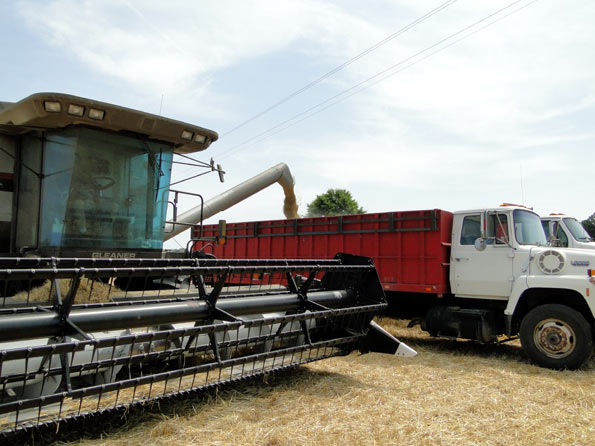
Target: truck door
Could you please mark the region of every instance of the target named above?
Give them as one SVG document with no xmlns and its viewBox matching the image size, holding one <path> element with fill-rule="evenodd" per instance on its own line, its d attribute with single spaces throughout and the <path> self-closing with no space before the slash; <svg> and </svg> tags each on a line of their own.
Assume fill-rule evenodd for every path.
<svg viewBox="0 0 595 446">
<path fill-rule="evenodd" d="M 509 220 L 507 213 L 494 212 L 487 215 L 487 248 L 481 252 L 474 247 L 475 240 L 481 236 L 481 217 L 479 213 L 466 215 L 461 219 L 457 219 L 458 228 L 454 226 L 451 253 L 450 281 L 453 293 L 462 297 L 509 298 L 512 289 L 513 277 L 513 265 L 514 251 L 509 243 L 511 239 Z"/>
</svg>

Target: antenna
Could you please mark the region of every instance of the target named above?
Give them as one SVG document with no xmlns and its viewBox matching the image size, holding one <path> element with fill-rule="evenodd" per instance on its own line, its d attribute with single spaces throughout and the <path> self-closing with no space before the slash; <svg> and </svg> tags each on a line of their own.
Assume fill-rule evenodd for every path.
<svg viewBox="0 0 595 446">
<path fill-rule="evenodd" d="M 162 109 L 164 94 L 162 94 L 161 99 L 159 111 L 159 115 L 160 117 L 162 113 Z"/>
<path fill-rule="evenodd" d="M 524 188 L 523 181 L 523 177 L 522 164 L 520 164 L 520 180 L 521 190 L 522 200 L 522 204 L 525 205 Z"/>
</svg>

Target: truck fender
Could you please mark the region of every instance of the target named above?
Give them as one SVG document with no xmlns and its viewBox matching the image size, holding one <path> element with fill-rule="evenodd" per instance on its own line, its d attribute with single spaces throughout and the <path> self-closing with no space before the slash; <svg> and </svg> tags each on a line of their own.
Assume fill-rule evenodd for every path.
<svg viewBox="0 0 595 446">
<path fill-rule="evenodd" d="M 529 288 L 527 284 L 526 276 L 521 276 L 515 280 L 512 289 L 507 305 L 504 311 L 504 313 L 507 319 L 511 319 L 515 311 L 523 293 Z"/>
<path fill-rule="evenodd" d="M 579 310 L 592 325 L 595 320 L 595 314 L 592 301 L 574 288 L 558 288 L 545 286 L 541 287 L 529 287 L 524 280 L 522 286 L 514 286 L 506 308 L 504 311 L 507 336 L 514 334 L 512 329 L 513 321 L 516 316 L 522 316 L 518 312 L 527 312 L 536 306 L 547 303 L 555 303 L 564 305 Z M 517 322 L 520 323 L 520 317 Z"/>
</svg>

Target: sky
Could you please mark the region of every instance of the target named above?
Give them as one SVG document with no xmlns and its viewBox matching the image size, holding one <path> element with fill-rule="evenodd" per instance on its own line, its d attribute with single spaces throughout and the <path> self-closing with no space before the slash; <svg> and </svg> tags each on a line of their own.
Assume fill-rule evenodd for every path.
<svg viewBox="0 0 595 446">
<path fill-rule="evenodd" d="M 592 147 L 595 142 L 595 2 L 584 0 L 367 0 L 253 0 L 185 1 L 121 0 L 0 0 L 1 101 L 17 101 L 37 92 L 53 91 L 86 97 L 172 118 L 218 131 L 220 139 L 195 158 L 220 163 L 227 174 L 223 185 L 213 173 L 175 186 L 210 198 L 280 162 L 287 163 L 295 179 L 295 191 L 302 216 L 309 202 L 332 187 L 347 189 L 367 212 L 441 208 L 449 211 L 496 206 L 504 202 L 523 204 L 542 214 L 561 212 L 583 219 L 595 212 Z M 209 220 L 224 218 L 229 222 L 282 218 L 283 190 L 275 185 Z M 196 168 L 176 164 L 172 179 L 178 180 L 200 173 Z M 180 212 L 196 203 L 187 200 Z"/>
</svg>

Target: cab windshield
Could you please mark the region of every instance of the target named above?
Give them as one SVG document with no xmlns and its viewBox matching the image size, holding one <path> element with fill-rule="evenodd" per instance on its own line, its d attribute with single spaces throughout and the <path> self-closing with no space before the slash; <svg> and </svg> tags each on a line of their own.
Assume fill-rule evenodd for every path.
<svg viewBox="0 0 595 446">
<path fill-rule="evenodd" d="M 170 145 L 144 140 L 137 137 L 83 128 L 72 128 L 46 134 L 44 142 L 43 175 L 41 191 L 42 201 L 39 236 L 40 246 L 54 246 L 103 249 L 136 248 L 161 249 L 163 244 L 163 233 L 173 150 Z"/>
<path fill-rule="evenodd" d="M 513 214 L 514 216 L 514 230 L 516 239 L 519 244 L 528 245 L 534 245 L 545 246 L 547 243 L 546 235 L 544 231 L 540 217 L 532 212 L 523 210 L 516 209 Z"/>
<path fill-rule="evenodd" d="M 591 240 L 590 236 L 584 228 L 576 219 L 572 218 L 564 218 L 563 220 L 569 230 L 574 238 L 579 241 L 583 241 L 587 242 Z"/>
</svg>

